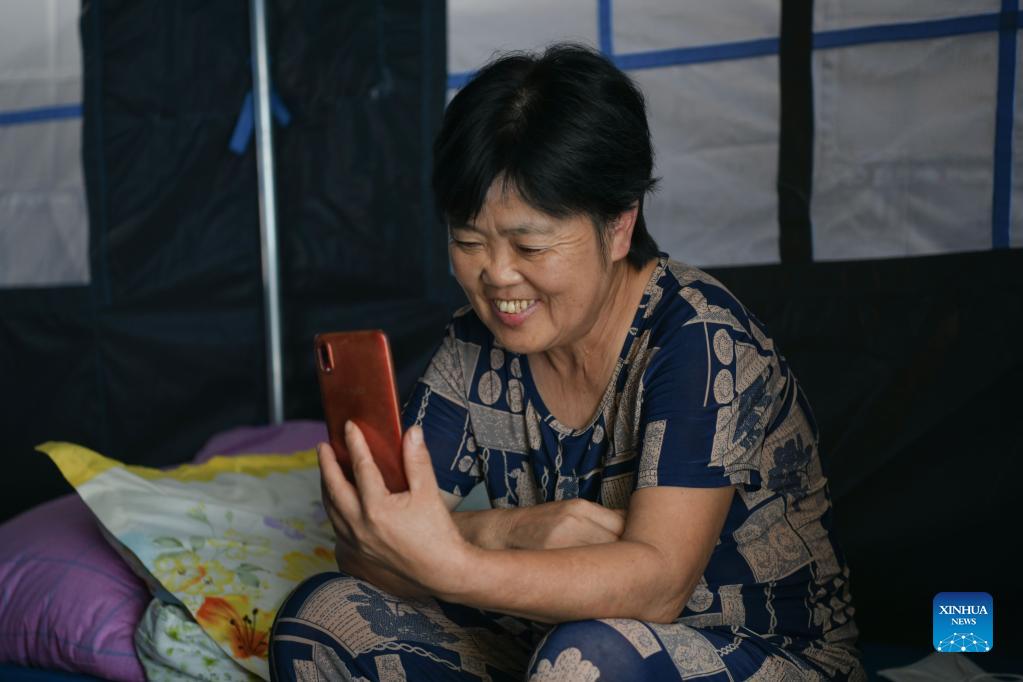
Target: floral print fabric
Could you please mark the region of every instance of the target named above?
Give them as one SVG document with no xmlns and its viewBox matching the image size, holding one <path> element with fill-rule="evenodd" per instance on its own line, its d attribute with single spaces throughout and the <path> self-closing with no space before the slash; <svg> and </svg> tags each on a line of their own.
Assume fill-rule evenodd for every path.
<svg viewBox="0 0 1023 682">
<path fill-rule="evenodd" d="M 295 585 L 312 575 L 336 568 L 333 531 L 320 501 L 319 472 L 315 451 L 309 450 L 287 455 L 247 455 L 216 457 L 199 465 L 184 465 L 167 471 L 126 465 L 71 443 L 47 443 L 40 448 L 49 455 L 97 518 L 109 540 L 162 604 L 176 606 L 177 611 L 150 607 L 135 640 L 147 670 L 160 671 L 174 679 L 235 679 L 225 675 L 236 666 L 236 679 L 268 678 L 269 633 L 277 610 Z M 220 658 L 205 666 L 192 655 L 213 659 L 209 644 L 220 650 Z M 194 628 L 183 628 L 180 623 L 189 617 L 195 620 Z M 209 638 L 209 643 L 199 637 L 198 628 Z"/>
<path fill-rule="evenodd" d="M 205 682 L 253 682 L 261 679 L 235 663 L 202 628 L 183 607 L 153 599 L 144 613 L 135 634 L 135 648 L 149 682 L 177 682 L 183 680 L 201 680 Z"/>
</svg>

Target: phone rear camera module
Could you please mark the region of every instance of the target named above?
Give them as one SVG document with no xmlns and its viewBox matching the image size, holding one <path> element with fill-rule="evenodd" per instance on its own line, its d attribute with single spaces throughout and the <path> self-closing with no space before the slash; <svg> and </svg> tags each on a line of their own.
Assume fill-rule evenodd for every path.
<svg viewBox="0 0 1023 682">
<path fill-rule="evenodd" d="M 324 373 L 331 373 L 334 368 L 332 354 L 329 345 L 325 343 L 319 345 L 318 350 L 318 355 L 321 368 Z"/>
</svg>

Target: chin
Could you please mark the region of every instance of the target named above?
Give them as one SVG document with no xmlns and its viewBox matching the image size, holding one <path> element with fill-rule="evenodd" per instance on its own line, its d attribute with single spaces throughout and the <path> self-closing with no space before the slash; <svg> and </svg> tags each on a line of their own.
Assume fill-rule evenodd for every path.
<svg viewBox="0 0 1023 682">
<path fill-rule="evenodd" d="M 519 338 L 518 334 L 499 333 L 495 332 L 494 327 L 490 324 L 485 323 L 493 335 L 497 343 L 506 350 L 513 353 L 522 354 L 526 354 L 536 352 L 535 343 L 531 343 L 529 339 Z"/>
</svg>

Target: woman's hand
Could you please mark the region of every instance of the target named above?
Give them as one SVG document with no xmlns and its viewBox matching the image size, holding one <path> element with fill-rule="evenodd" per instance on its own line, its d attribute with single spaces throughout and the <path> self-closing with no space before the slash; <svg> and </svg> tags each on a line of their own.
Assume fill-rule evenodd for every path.
<svg viewBox="0 0 1023 682">
<path fill-rule="evenodd" d="M 507 538 L 507 547 L 521 549 L 550 549 L 606 543 L 619 540 L 625 528 L 625 511 L 613 510 L 580 498 L 545 503 L 518 509 L 512 518 Z"/>
<path fill-rule="evenodd" d="M 335 557 L 339 570 L 368 582 L 396 597 L 420 599 L 430 595 L 423 587 L 408 580 L 390 570 L 366 559 L 351 542 L 341 539 L 340 534 L 335 544 Z"/>
<path fill-rule="evenodd" d="M 457 529 L 437 487 L 430 456 L 418 427 L 409 428 L 403 439 L 403 458 L 409 491 L 398 493 L 388 491 L 361 432 L 353 422 L 347 422 L 345 433 L 346 444 L 352 459 L 354 484 L 345 477 L 330 446 L 322 442 L 318 447 L 325 508 L 337 534 L 336 555 L 339 569 L 370 582 L 398 596 L 424 596 L 459 579 L 470 548 Z"/>
</svg>

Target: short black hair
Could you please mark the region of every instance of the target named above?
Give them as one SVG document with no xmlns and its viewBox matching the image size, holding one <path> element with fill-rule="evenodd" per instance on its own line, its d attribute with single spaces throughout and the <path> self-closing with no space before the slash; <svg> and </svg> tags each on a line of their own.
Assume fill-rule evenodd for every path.
<svg viewBox="0 0 1023 682">
<path fill-rule="evenodd" d="M 464 226 L 479 214 L 491 184 L 499 177 L 516 190 L 529 205 L 558 219 L 581 213 L 592 218 L 604 254 L 609 221 L 637 203 L 639 207 L 627 261 L 638 270 L 658 255 L 658 247 L 646 228 L 642 200 L 658 181 L 652 177 L 653 155 L 643 95 L 631 79 L 601 54 L 587 46 L 558 42 L 539 54 L 509 52 L 488 63 L 455 96 L 447 107 L 434 147 L 433 184 L 436 206 L 442 222 Z"/>
</svg>

